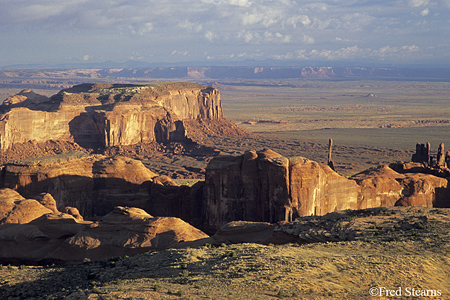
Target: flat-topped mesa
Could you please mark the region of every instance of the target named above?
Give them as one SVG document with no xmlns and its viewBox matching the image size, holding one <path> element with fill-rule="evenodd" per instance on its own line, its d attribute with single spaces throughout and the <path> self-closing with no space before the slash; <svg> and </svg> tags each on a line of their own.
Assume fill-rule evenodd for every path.
<svg viewBox="0 0 450 300">
<path fill-rule="evenodd" d="M 186 130 L 182 120 L 215 120 L 223 117 L 219 91 L 213 87 L 208 87 L 190 83 L 160 83 L 131 84 L 91 83 L 82 84 L 61 91 L 50 98 L 40 97 L 38 102 L 36 94 L 22 91 L 18 97 L 14 96 L 7 98 L 0 107 L 0 149 L 7 149 L 14 143 L 22 143 L 31 140 L 42 142 L 49 140 L 62 140 L 73 141 L 87 148 L 96 148 L 140 143 L 178 141 L 187 141 Z"/>
</svg>

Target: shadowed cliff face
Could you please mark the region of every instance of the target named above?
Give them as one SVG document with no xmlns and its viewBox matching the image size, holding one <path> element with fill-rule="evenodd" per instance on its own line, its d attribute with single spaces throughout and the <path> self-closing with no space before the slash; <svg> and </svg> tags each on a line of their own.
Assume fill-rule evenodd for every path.
<svg viewBox="0 0 450 300">
<path fill-rule="evenodd" d="M 219 92 L 214 88 L 188 83 L 115 84 L 103 83 L 96 84 L 83 84 L 61 91 L 50 98 L 38 95 L 30 91 L 24 91 L 5 100 L 0 109 L 0 149 L 4 150 L 9 148 L 13 143 L 22 143 L 31 140 L 42 142 L 49 140 L 62 140 L 75 142 L 86 148 L 98 149 L 111 146 L 130 145 L 138 143 L 161 142 L 180 142 L 187 141 L 186 130 L 182 120 L 197 120 L 201 119 L 210 120 L 221 119 L 223 116 Z"/>
<path fill-rule="evenodd" d="M 247 151 L 243 156 L 220 156 L 211 160 L 207 166 L 204 190 L 205 230 L 212 231 L 232 220 L 242 220 L 274 223 L 282 221 L 290 221 L 299 216 L 322 215 L 336 211 L 393 206 L 450 207 L 450 199 L 447 179 L 427 174 L 418 173 L 402 174 L 396 172 L 387 166 L 382 166 L 365 171 L 348 179 L 338 174 L 329 167 L 302 157 L 287 158 L 268 149 L 263 151 Z"/>
<path fill-rule="evenodd" d="M 240 156 L 218 156 L 208 163 L 205 182 L 199 182 L 192 187 L 175 185 L 170 179 L 151 172 L 139 161 L 120 156 L 112 157 L 75 152 L 44 158 L 13 161 L 5 165 L 0 176 L 1 187 L 17 190 L 22 196 L 31 198 L 40 193 L 49 193 L 54 197 L 58 210 L 68 206 L 77 208 L 82 215 L 87 218 L 105 215 L 116 206 L 138 207 L 153 215 L 178 217 L 208 233 L 213 233 L 224 224 L 238 220 L 275 223 L 282 221 L 291 221 L 300 216 L 321 215 L 336 211 L 392 206 L 450 207 L 450 191 L 447 179 L 428 174 L 400 174 L 386 166 L 371 169 L 347 179 L 335 172 L 328 166 L 300 157 L 287 158 L 271 150 L 257 151 L 251 150 Z"/>
<path fill-rule="evenodd" d="M 253 151 L 247 151 L 244 155 L 236 157 L 229 156 L 217 157 L 211 160 L 207 167 L 204 194 L 206 214 L 206 224 L 212 228 L 218 228 L 222 225 L 232 220 L 243 220 L 268 222 L 291 221 L 296 217 L 306 215 L 322 215 L 331 211 L 357 208 L 357 201 L 359 189 L 356 183 L 341 176 L 328 167 L 301 157 L 286 158 L 273 151 L 268 149 L 259 152 Z"/>
</svg>

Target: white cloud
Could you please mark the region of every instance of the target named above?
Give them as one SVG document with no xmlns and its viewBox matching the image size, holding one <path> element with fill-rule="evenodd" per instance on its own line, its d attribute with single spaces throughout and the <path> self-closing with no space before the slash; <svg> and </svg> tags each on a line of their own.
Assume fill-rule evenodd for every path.
<svg viewBox="0 0 450 300">
<path fill-rule="evenodd" d="M 184 51 L 172 49 L 187 49 L 186 57 L 195 59 L 227 57 L 237 60 L 239 53 L 246 53 L 246 58 L 258 56 L 262 58 L 277 57 L 325 57 L 329 58 L 356 57 L 390 57 L 396 53 L 403 53 L 420 58 L 426 46 L 436 46 L 426 54 L 439 59 L 450 52 L 450 39 L 445 39 L 445 33 L 450 31 L 448 15 L 450 0 L 409 0 L 387 1 L 326 0 L 322 1 L 308 0 L 301 1 L 291 0 L 270 1 L 266 0 L 189 0 L 167 1 L 145 0 L 0 0 L 0 39 L 2 43 L 2 55 L 0 65 L 20 59 L 15 48 L 24 51 L 23 57 L 54 57 L 67 50 L 65 57 L 82 57 L 89 52 L 90 60 L 104 58 L 119 61 L 123 61 L 134 55 L 131 51 L 140 52 L 139 56 L 155 60 L 167 61 L 176 56 L 184 56 Z M 40 52 L 26 49 L 24 40 L 33 40 Z M 306 52 L 296 53 L 299 46 Z M 389 47 L 379 47 L 380 41 Z M 418 45 L 408 49 L 403 45 Z M 405 13 L 405 7 L 413 12 Z"/>
<path fill-rule="evenodd" d="M 402 46 L 401 48 L 402 50 L 406 50 L 408 52 L 416 52 L 420 51 L 419 47 L 415 45 L 412 45 L 408 46 Z"/>
<path fill-rule="evenodd" d="M 262 21 L 265 15 L 253 13 L 248 13 L 247 11 L 242 18 L 242 24 L 245 25 L 250 25 L 255 24 Z"/>
<path fill-rule="evenodd" d="M 203 26 L 200 24 L 192 22 L 188 20 L 186 20 L 184 21 L 179 23 L 178 26 L 180 28 L 181 28 L 197 32 L 199 32 L 202 30 Z"/>
<path fill-rule="evenodd" d="M 336 50 L 328 50 L 312 49 L 309 53 L 305 52 L 300 53 L 307 58 L 323 58 L 328 60 L 351 59 L 358 59 L 379 58 L 377 59 L 396 58 L 402 59 L 406 56 L 412 53 L 421 51 L 416 45 L 410 45 L 398 47 L 384 46 L 378 49 L 365 48 L 361 48 L 356 45 L 347 47 Z"/>
<path fill-rule="evenodd" d="M 204 35 L 204 36 L 208 41 L 212 42 L 214 40 L 215 36 L 215 34 L 214 33 L 210 31 L 206 31 Z"/>
<path fill-rule="evenodd" d="M 171 55 L 176 56 L 186 56 L 190 53 L 189 52 L 185 50 L 183 51 L 175 50 L 171 52 Z"/>
<path fill-rule="evenodd" d="M 243 40 L 247 43 L 250 43 L 251 41 L 255 41 L 259 39 L 260 37 L 261 36 L 257 33 L 254 33 L 250 31 L 242 31 L 238 33 L 238 38 Z"/>
<path fill-rule="evenodd" d="M 296 28 L 298 23 L 302 24 L 304 26 L 310 25 L 311 23 L 311 22 L 310 18 L 306 15 L 298 15 L 300 16 L 295 16 L 291 17 L 286 20 L 286 23 L 290 25 L 294 28 Z"/>
<path fill-rule="evenodd" d="M 417 7 L 424 6 L 429 5 L 427 4 L 431 1 L 427 0 L 409 0 L 409 5 L 412 7 Z"/>
<path fill-rule="evenodd" d="M 423 10 L 420 12 L 421 17 L 422 16 L 427 16 L 429 13 L 429 9 L 427 8 Z"/>
<path fill-rule="evenodd" d="M 153 24 L 150 22 L 148 22 L 140 26 L 140 28 L 138 30 L 138 34 L 140 35 L 144 35 L 149 32 L 153 30 Z"/>
<path fill-rule="evenodd" d="M 314 38 L 305 34 L 303 36 L 303 41 L 307 44 L 314 44 L 315 42 Z"/>
<path fill-rule="evenodd" d="M 247 0 L 229 0 L 229 4 L 243 7 L 247 7 L 251 6 L 252 2 Z"/>
</svg>

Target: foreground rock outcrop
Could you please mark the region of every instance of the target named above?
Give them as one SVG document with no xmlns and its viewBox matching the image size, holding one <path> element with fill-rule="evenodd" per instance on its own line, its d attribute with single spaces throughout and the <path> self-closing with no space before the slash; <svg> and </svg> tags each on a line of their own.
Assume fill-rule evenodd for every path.
<svg viewBox="0 0 450 300">
<path fill-rule="evenodd" d="M 369 289 L 374 286 L 389 287 L 398 282 L 402 295 L 393 299 L 446 299 L 450 292 L 448 277 L 450 270 L 450 209 L 396 207 L 387 209 L 372 209 L 334 213 L 321 217 L 315 216 L 303 217 L 299 221 L 276 227 L 287 239 L 298 239 L 301 244 L 267 245 L 251 243 L 211 246 L 211 240 L 202 247 L 186 249 L 171 249 L 115 259 L 107 262 L 95 262 L 63 266 L 7 266 L 0 273 L 0 299 L 7 299 L 168 299 L 232 299 L 236 300 L 267 299 L 392 299 L 388 296 L 370 296 Z M 407 295 L 413 288 L 417 297 Z M 248 237 L 253 238 L 252 231 L 247 231 Z M 241 238 L 245 229 L 241 228 Z"/>
<path fill-rule="evenodd" d="M 79 220 L 75 217 L 69 214 L 58 212 L 48 212 L 23 224 L 4 224 L 0 226 L 0 261 L 8 263 L 79 263 L 85 261 L 96 261 L 129 255 L 134 255 L 154 250 L 160 250 L 175 246 L 181 242 L 193 241 L 209 238 L 206 234 L 178 218 L 168 217 L 153 217 L 141 209 L 135 208 L 116 207 L 113 211 L 96 222 Z M 23 206 L 17 210 L 27 210 Z"/>
<path fill-rule="evenodd" d="M 49 98 L 36 94 L 29 90 L 25 90 L 17 95 L 7 98 L 0 107 L 0 149 L 6 150 L 15 143 L 23 143 L 33 139 L 39 142 L 51 140 L 73 141 L 84 147 L 93 149 L 121 145 L 130 145 L 138 143 L 178 141 L 187 141 L 186 129 L 182 120 L 192 120 L 203 119 L 208 120 L 221 119 L 223 115 L 219 92 L 216 88 L 187 83 L 114 84 L 104 83 L 95 84 L 82 84 L 61 91 L 57 94 Z"/>
<path fill-rule="evenodd" d="M 409 240 L 411 239 L 425 241 L 429 240 L 432 235 L 441 239 L 450 239 L 450 209 L 446 208 L 406 207 L 377 207 L 368 209 L 342 211 L 329 213 L 323 216 L 309 216 L 301 217 L 292 222 L 284 224 L 273 224 L 261 222 L 249 222 L 237 221 L 228 223 L 221 227 L 207 242 L 217 244 L 223 243 L 230 244 L 242 243 L 277 244 L 295 243 L 299 244 L 350 241 L 365 241 L 380 242 Z"/>
</svg>

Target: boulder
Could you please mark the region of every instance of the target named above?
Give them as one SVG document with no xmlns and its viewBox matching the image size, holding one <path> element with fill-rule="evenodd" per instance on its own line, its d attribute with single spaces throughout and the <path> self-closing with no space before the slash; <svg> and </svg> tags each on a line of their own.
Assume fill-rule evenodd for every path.
<svg viewBox="0 0 450 300">
<path fill-rule="evenodd" d="M 0 224 L 21 224 L 28 223 L 33 220 L 38 218 L 45 214 L 52 213 L 53 211 L 41 203 L 37 200 L 33 199 L 26 199 L 17 192 L 13 190 L 9 189 L 0 189 Z"/>
<path fill-rule="evenodd" d="M 68 214 L 75 218 L 78 221 L 84 221 L 84 219 L 79 212 L 80 211 L 76 208 L 72 207 L 65 207 L 62 211 L 63 213 Z"/>
<path fill-rule="evenodd" d="M 236 221 L 228 223 L 224 225 L 212 236 L 212 240 L 214 244 L 220 245 L 222 243 L 230 244 L 239 243 L 260 243 L 264 244 L 268 242 L 267 241 L 272 239 L 274 229 L 276 225 L 270 223 L 262 222 Z"/>
<path fill-rule="evenodd" d="M 160 175 L 162 176 L 157 176 L 153 178 L 153 183 L 164 186 L 180 186 L 175 182 L 170 178 L 171 177 L 164 175 Z"/>
<path fill-rule="evenodd" d="M 56 202 L 52 195 L 48 193 L 42 193 L 34 197 L 37 201 L 47 208 L 51 210 L 55 213 L 59 212 L 58 211 Z"/>
</svg>

